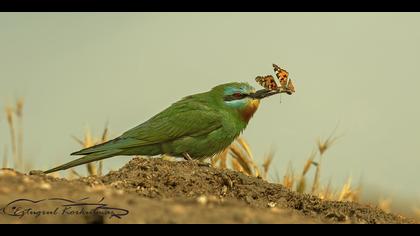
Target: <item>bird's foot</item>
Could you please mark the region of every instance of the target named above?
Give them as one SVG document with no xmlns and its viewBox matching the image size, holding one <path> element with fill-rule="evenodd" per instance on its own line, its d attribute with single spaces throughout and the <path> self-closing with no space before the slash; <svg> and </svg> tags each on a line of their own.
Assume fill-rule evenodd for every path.
<svg viewBox="0 0 420 236">
<path fill-rule="evenodd" d="M 191 158 L 191 156 L 187 153 L 183 153 L 184 159 L 187 161 L 191 161 L 196 162 L 198 166 L 212 167 L 211 166 L 211 164 L 209 163 L 203 162 L 205 161 L 198 160 Z"/>
<path fill-rule="evenodd" d="M 185 152 L 184 154 L 183 152 L 184 159 L 185 157 L 185 160 L 189 161 L 193 161 L 193 160 L 189 154 Z"/>
</svg>

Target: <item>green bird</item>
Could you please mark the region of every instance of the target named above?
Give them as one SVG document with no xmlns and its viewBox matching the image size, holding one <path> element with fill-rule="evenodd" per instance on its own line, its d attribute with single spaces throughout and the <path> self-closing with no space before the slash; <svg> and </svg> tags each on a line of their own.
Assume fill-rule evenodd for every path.
<svg viewBox="0 0 420 236">
<path fill-rule="evenodd" d="M 211 157 L 227 148 L 241 133 L 246 127 L 249 121 L 258 108 L 262 98 L 278 93 L 283 91 L 260 90 L 256 92 L 254 88 L 247 83 L 240 83 L 234 82 L 216 86 L 207 92 L 191 95 L 183 98 L 143 123 L 127 131 L 120 136 L 110 141 L 71 153 L 71 155 L 83 155 L 85 156 L 44 172 L 47 174 L 119 155 L 143 155 L 152 156 L 165 154 L 176 157 L 183 157 L 189 160 L 203 160 Z"/>
</svg>

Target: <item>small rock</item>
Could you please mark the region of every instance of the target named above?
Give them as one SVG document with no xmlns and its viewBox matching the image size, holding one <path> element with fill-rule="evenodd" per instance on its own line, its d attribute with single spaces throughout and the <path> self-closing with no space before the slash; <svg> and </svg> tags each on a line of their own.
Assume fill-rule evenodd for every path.
<svg viewBox="0 0 420 236">
<path fill-rule="evenodd" d="M 28 176 L 24 176 L 22 180 L 24 182 L 22 183 L 28 184 L 33 182 Z"/>
<path fill-rule="evenodd" d="M 231 188 L 233 187 L 233 183 L 231 179 L 225 174 L 222 174 L 222 178 L 224 182 L 224 184 L 228 186 L 230 188 Z"/>
<path fill-rule="evenodd" d="M 139 167 L 141 168 L 140 169 L 144 171 L 146 171 L 150 169 L 152 167 L 144 165 Z"/>
<path fill-rule="evenodd" d="M 225 184 L 222 188 L 221 193 L 222 196 L 225 196 L 227 194 L 228 188 Z"/>
<path fill-rule="evenodd" d="M 41 182 L 43 183 L 40 183 L 39 188 L 43 190 L 50 190 L 52 188 L 51 185 L 51 184 L 45 182 Z"/>
<path fill-rule="evenodd" d="M 269 208 L 273 208 L 276 207 L 277 203 L 273 202 L 268 202 L 267 204 Z"/>
<path fill-rule="evenodd" d="M 118 181 L 112 182 L 110 185 L 113 187 L 115 187 L 123 184 L 123 181 L 119 180 Z"/>
<path fill-rule="evenodd" d="M 203 205 L 207 204 L 208 200 L 209 199 L 205 196 L 203 195 L 201 196 L 196 199 L 199 204 Z"/>
</svg>

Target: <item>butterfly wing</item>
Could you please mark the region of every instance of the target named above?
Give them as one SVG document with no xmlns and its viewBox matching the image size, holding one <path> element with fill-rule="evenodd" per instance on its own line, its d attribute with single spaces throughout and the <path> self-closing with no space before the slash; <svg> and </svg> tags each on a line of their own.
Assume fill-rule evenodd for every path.
<svg viewBox="0 0 420 236">
<path fill-rule="evenodd" d="M 293 94 L 295 92 L 295 88 L 293 83 L 291 79 L 289 77 L 288 82 L 286 86 L 286 89 L 292 92 Z"/>
<path fill-rule="evenodd" d="M 274 71 L 275 72 L 282 70 L 281 69 L 278 65 L 274 64 L 272 64 Z"/>
<path fill-rule="evenodd" d="M 287 87 L 289 83 L 289 77 L 288 79 L 289 74 L 286 70 L 282 69 L 278 66 L 275 64 L 273 64 L 273 68 L 276 75 L 280 82 L 280 86 L 284 88 L 288 88 Z"/>
<path fill-rule="evenodd" d="M 268 76 L 257 76 L 255 80 L 262 86 L 267 89 L 270 90 L 274 90 L 278 88 L 278 86 L 274 79 L 274 77 L 270 75 L 266 75 Z"/>
</svg>

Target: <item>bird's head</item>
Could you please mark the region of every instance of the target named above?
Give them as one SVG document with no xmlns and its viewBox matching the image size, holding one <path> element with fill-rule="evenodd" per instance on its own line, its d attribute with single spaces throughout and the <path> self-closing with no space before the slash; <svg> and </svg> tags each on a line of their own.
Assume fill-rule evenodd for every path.
<svg viewBox="0 0 420 236">
<path fill-rule="evenodd" d="M 248 122 L 258 108 L 260 102 L 259 98 L 254 97 L 256 90 L 252 86 L 247 83 L 229 83 L 227 84 L 223 84 L 216 87 L 211 90 L 215 92 L 220 96 L 218 97 L 222 97 L 222 102 L 225 107 L 229 109 L 237 111 L 241 117 L 244 121 Z"/>
</svg>

